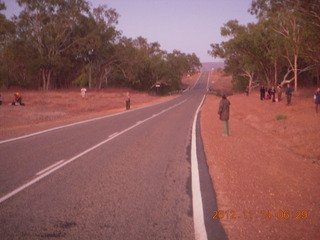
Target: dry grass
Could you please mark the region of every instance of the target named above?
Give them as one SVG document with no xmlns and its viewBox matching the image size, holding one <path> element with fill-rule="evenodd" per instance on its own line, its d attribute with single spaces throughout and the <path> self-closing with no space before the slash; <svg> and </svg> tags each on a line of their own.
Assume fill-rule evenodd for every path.
<svg viewBox="0 0 320 240">
<path fill-rule="evenodd" d="M 88 119 L 118 112 L 125 111 L 125 94 L 130 91 L 131 99 L 131 109 L 133 109 L 167 100 L 175 96 L 166 96 L 162 97 L 149 95 L 149 94 L 124 88 L 109 88 L 100 90 L 90 89 L 84 98 L 82 98 L 79 89 L 52 91 L 43 91 L 19 90 L 22 95 L 22 102 L 26 104 L 25 106 L 13 106 L 9 105 L 13 100 L 13 96 L 14 90 L 8 90 L 1 92 L 3 101 L 3 105 L 0 106 L 0 138 L 1 140 L 26 134 L 69 123 Z M 198 75 L 183 78 L 183 84 L 192 85 L 198 77 Z"/>
</svg>

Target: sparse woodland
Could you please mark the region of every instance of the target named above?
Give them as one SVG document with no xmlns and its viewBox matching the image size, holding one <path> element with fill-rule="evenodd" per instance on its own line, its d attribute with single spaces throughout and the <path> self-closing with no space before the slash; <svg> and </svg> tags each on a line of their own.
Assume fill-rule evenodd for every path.
<svg viewBox="0 0 320 240">
<path fill-rule="evenodd" d="M 297 91 L 300 86 L 320 86 L 320 0 L 254 0 L 249 11 L 257 17 L 257 23 L 251 23 L 245 26 L 239 24 L 238 20 L 231 20 L 224 25 L 221 29 L 221 33 L 227 40 L 219 44 L 213 43 L 209 52 L 212 56 L 224 58 L 226 66 L 225 70 L 233 76 L 233 84 L 236 89 L 245 89 L 248 85 L 250 89 L 260 85 L 275 86 L 279 83 L 283 85 L 287 83 L 291 83 Z"/>
<path fill-rule="evenodd" d="M 173 90 L 178 89 L 183 75 L 196 73 L 201 65 L 199 58 L 194 54 L 186 54 L 176 50 L 170 53 L 162 50 L 160 44 L 156 42 L 149 43 L 145 38 L 130 39 L 122 35 L 121 31 L 117 29 L 119 15 L 116 10 L 104 5 L 92 9 L 89 1 L 85 0 L 17 0 L 21 10 L 18 16 L 7 19 L 3 12 L 6 8 L 5 4 L 0 0 L 0 88 L 8 88 L 12 86 L 46 90 L 76 86 L 87 86 L 91 88 L 99 88 L 111 86 L 119 86 L 128 87 L 139 90 L 148 90 L 157 82 L 164 83 Z"/>
</svg>

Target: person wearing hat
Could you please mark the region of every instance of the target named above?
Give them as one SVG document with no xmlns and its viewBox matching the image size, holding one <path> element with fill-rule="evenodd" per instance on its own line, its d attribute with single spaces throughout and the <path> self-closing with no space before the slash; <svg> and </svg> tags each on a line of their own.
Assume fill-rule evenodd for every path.
<svg viewBox="0 0 320 240">
<path fill-rule="evenodd" d="M 228 125 L 229 117 L 230 105 L 231 105 L 230 101 L 227 98 L 225 94 L 223 94 L 219 104 L 219 108 L 218 113 L 220 121 L 221 120 L 224 132 L 223 132 L 222 136 L 229 136 L 229 123 Z"/>
</svg>

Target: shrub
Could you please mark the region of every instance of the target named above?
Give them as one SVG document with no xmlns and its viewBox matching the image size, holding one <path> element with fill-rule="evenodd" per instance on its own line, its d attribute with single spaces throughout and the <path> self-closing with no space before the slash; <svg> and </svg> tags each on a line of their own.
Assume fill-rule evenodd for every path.
<svg viewBox="0 0 320 240">
<path fill-rule="evenodd" d="M 285 115 L 278 114 L 277 116 L 276 114 L 276 119 L 279 120 L 283 119 L 287 119 L 287 116 Z"/>
<path fill-rule="evenodd" d="M 78 87 L 88 86 L 89 80 L 87 74 L 81 74 L 79 77 L 72 82 L 72 85 Z"/>
</svg>

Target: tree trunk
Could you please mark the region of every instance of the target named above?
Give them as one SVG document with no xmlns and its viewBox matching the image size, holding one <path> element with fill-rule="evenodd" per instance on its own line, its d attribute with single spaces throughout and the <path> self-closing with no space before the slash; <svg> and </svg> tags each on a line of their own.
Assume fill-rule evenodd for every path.
<svg viewBox="0 0 320 240">
<path fill-rule="evenodd" d="M 316 69 L 317 79 L 317 86 L 319 89 L 320 85 L 320 74 L 319 76 L 320 72 L 319 74 L 319 68 L 320 68 L 318 65 Z"/>
<path fill-rule="evenodd" d="M 42 71 L 43 87 L 44 90 L 49 90 L 50 86 L 50 82 L 51 78 L 52 70 L 44 69 L 40 70 Z"/>
<path fill-rule="evenodd" d="M 274 79 L 275 77 L 274 85 L 276 88 L 278 80 L 277 79 L 277 60 L 275 60 L 274 65 Z"/>
<path fill-rule="evenodd" d="M 88 82 L 89 86 L 89 89 L 93 88 L 92 87 L 92 68 L 90 63 L 89 65 L 88 79 L 89 83 Z"/>
<path fill-rule="evenodd" d="M 295 88 L 294 86 L 296 92 L 298 89 L 298 68 L 297 63 L 298 65 L 297 61 L 298 63 L 298 56 L 296 53 L 294 56 L 294 74 Z"/>
</svg>

